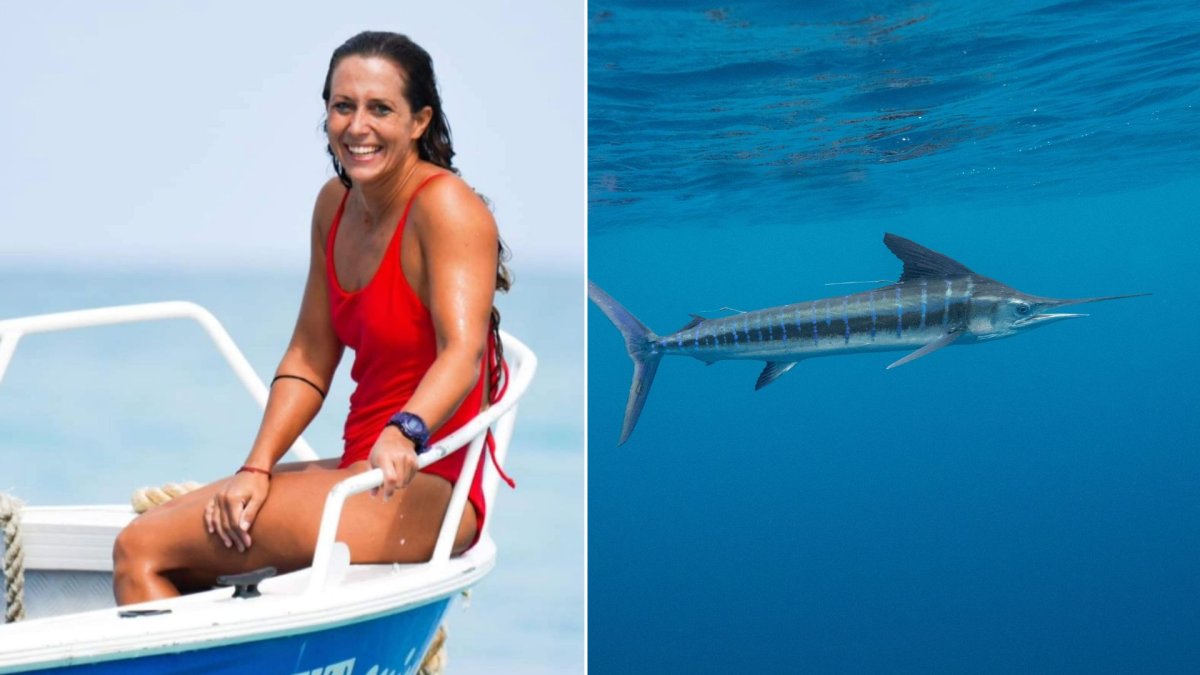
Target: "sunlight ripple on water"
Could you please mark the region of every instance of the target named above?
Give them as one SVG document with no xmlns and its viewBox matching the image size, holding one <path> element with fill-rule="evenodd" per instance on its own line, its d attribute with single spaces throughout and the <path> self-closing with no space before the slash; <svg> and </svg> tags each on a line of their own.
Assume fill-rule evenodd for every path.
<svg viewBox="0 0 1200 675">
<path fill-rule="evenodd" d="M 590 207 L 592 231 L 650 223 L 677 228 L 715 206 L 747 204 L 802 213 L 805 220 L 907 206 L 917 199 L 1004 200 L 1016 193 L 1040 197 L 1097 193 L 1138 186 L 1137 164 L 1151 161 L 1159 168 L 1189 169 L 1200 149 L 1194 126 L 1200 98 L 1195 84 L 1200 73 L 1200 10 L 1195 3 L 925 3 L 889 2 L 795 9 L 786 3 L 748 2 L 705 11 L 679 3 L 603 2 L 591 4 L 589 52 Z M 647 209 L 627 208 L 647 200 L 673 203 L 673 217 L 666 221 Z"/>
</svg>

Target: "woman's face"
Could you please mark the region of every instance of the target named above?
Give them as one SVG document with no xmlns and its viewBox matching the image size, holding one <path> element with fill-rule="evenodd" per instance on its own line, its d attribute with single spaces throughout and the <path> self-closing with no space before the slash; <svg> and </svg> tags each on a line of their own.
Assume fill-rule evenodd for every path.
<svg viewBox="0 0 1200 675">
<path fill-rule="evenodd" d="M 395 179 L 411 155 L 416 153 L 416 144 L 431 119 L 431 109 L 426 107 L 414 114 L 404 96 L 406 83 L 401 69 L 387 58 L 348 56 L 338 63 L 332 75 L 327 113 L 328 143 L 354 184 L 366 184 L 379 179 Z"/>
</svg>

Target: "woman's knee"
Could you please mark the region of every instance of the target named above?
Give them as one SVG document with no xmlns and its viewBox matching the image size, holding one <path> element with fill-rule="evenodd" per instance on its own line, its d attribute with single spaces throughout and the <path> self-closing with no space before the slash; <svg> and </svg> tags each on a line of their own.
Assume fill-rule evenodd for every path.
<svg viewBox="0 0 1200 675">
<path fill-rule="evenodd" d="M 168 539 L 160 533 L 155 533 L 153 525 L 145 517 L 139 517 L 133 521 L 117 535 L 113 548 L 113 570 L 115 576 L 123 576 L 131 574 L 138 570 L 155 570 L 161 567 L 163 549 L 161 544 Z"/>
<path fill-rule="evenodd" d="M 177 529 L 174 519 L 162 517 L 165 512 L 159 512 L 156 517 L 148 518 L 144 516 L 137 518 L 118 534 L 113 545 L 113 590 L 118 604 L 122 605 L 179 595 L 179 588 L 171 575 L 176 563 L 170 558 L 179 556 L 178 537 L 172 533 Z"/>
</svg>

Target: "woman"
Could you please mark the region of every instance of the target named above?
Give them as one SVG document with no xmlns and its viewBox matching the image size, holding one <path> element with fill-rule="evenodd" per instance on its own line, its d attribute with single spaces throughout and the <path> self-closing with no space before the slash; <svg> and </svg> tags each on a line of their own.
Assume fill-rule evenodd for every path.
<svg viewBox="0 0 1200 675">
<path fill-rule="evenodd" d="M 494 289 L 508 290 L 497 228 L 485 203 L 458 176 L 450 161 L 454 153 L 428 53 L 403 35 L 368 32 L 353 37 L 334 52 L 324 86 L 328 147 L 337 174 L 319 192 L 313 214 L 311 263 L 296 328 L 273 383 L 261 426 L 243 467 L 231 476 L 144 513 L 119 535 L 114 550 L 114 592 L 121 605 L 212 587 L 216 577 L 272 565 L 285 572 L 311 564 L 325 494 L 337 482 L 372 468 L 382 468 L 386 482 L 374 493 L 348 499 L 336 539 L 348 542 L 354 563 L 409 562 L 429 559 L 465 453 L 457 452 L 417 473 L 417 456 L 424 446 L 458 428 L 492 399 L 499 379 L 498 317 L 492 308 Z M 275 464 L 317 413 L 346 346 L 356 351 L 351 374 L 355 382 L 341 460 Z M 486 514 L 480 483 L 482 460 L 455 541 L 455 553 L 473 544 Z"/>
</svg>

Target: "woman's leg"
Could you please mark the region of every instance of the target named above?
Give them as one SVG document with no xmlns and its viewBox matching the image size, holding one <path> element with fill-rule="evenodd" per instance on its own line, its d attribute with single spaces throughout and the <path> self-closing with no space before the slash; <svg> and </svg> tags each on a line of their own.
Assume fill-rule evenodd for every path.
<svg viewBox="0 0 1200 675">
<path fill-rule="evenodd" d="M 245 572 L 272 564 L 283 574 L 310 565 L 326 496 L 333 485 L 370 467 L 364 461 L 339 470 L 319 463 L 297 463 L 278 467 L 271 477 L 271 490 L 251 529 L 254 544 L 244 552 L 226 547 L 217 535 L 208 533 L 202 517 L 206 506 L 223 481 L 210 484 L 142 514 L 120 533 L 114 547 L 114 591 L 119 605 L 178 595 L 180 591 L 211 587 L 219 575 Z M 353 563 L 418 562 L 429 559 L 450 497 L 451 484 L 437 476 L 418 474 L 407 488 L 387 503 L 364 492 L 347 499 L 336 539 L 349 544 Z M 465 549 L 474 538 L 477 518 L 473 508 L 467 504 L 455 541 L 455 552 Z"/>
</svg>

